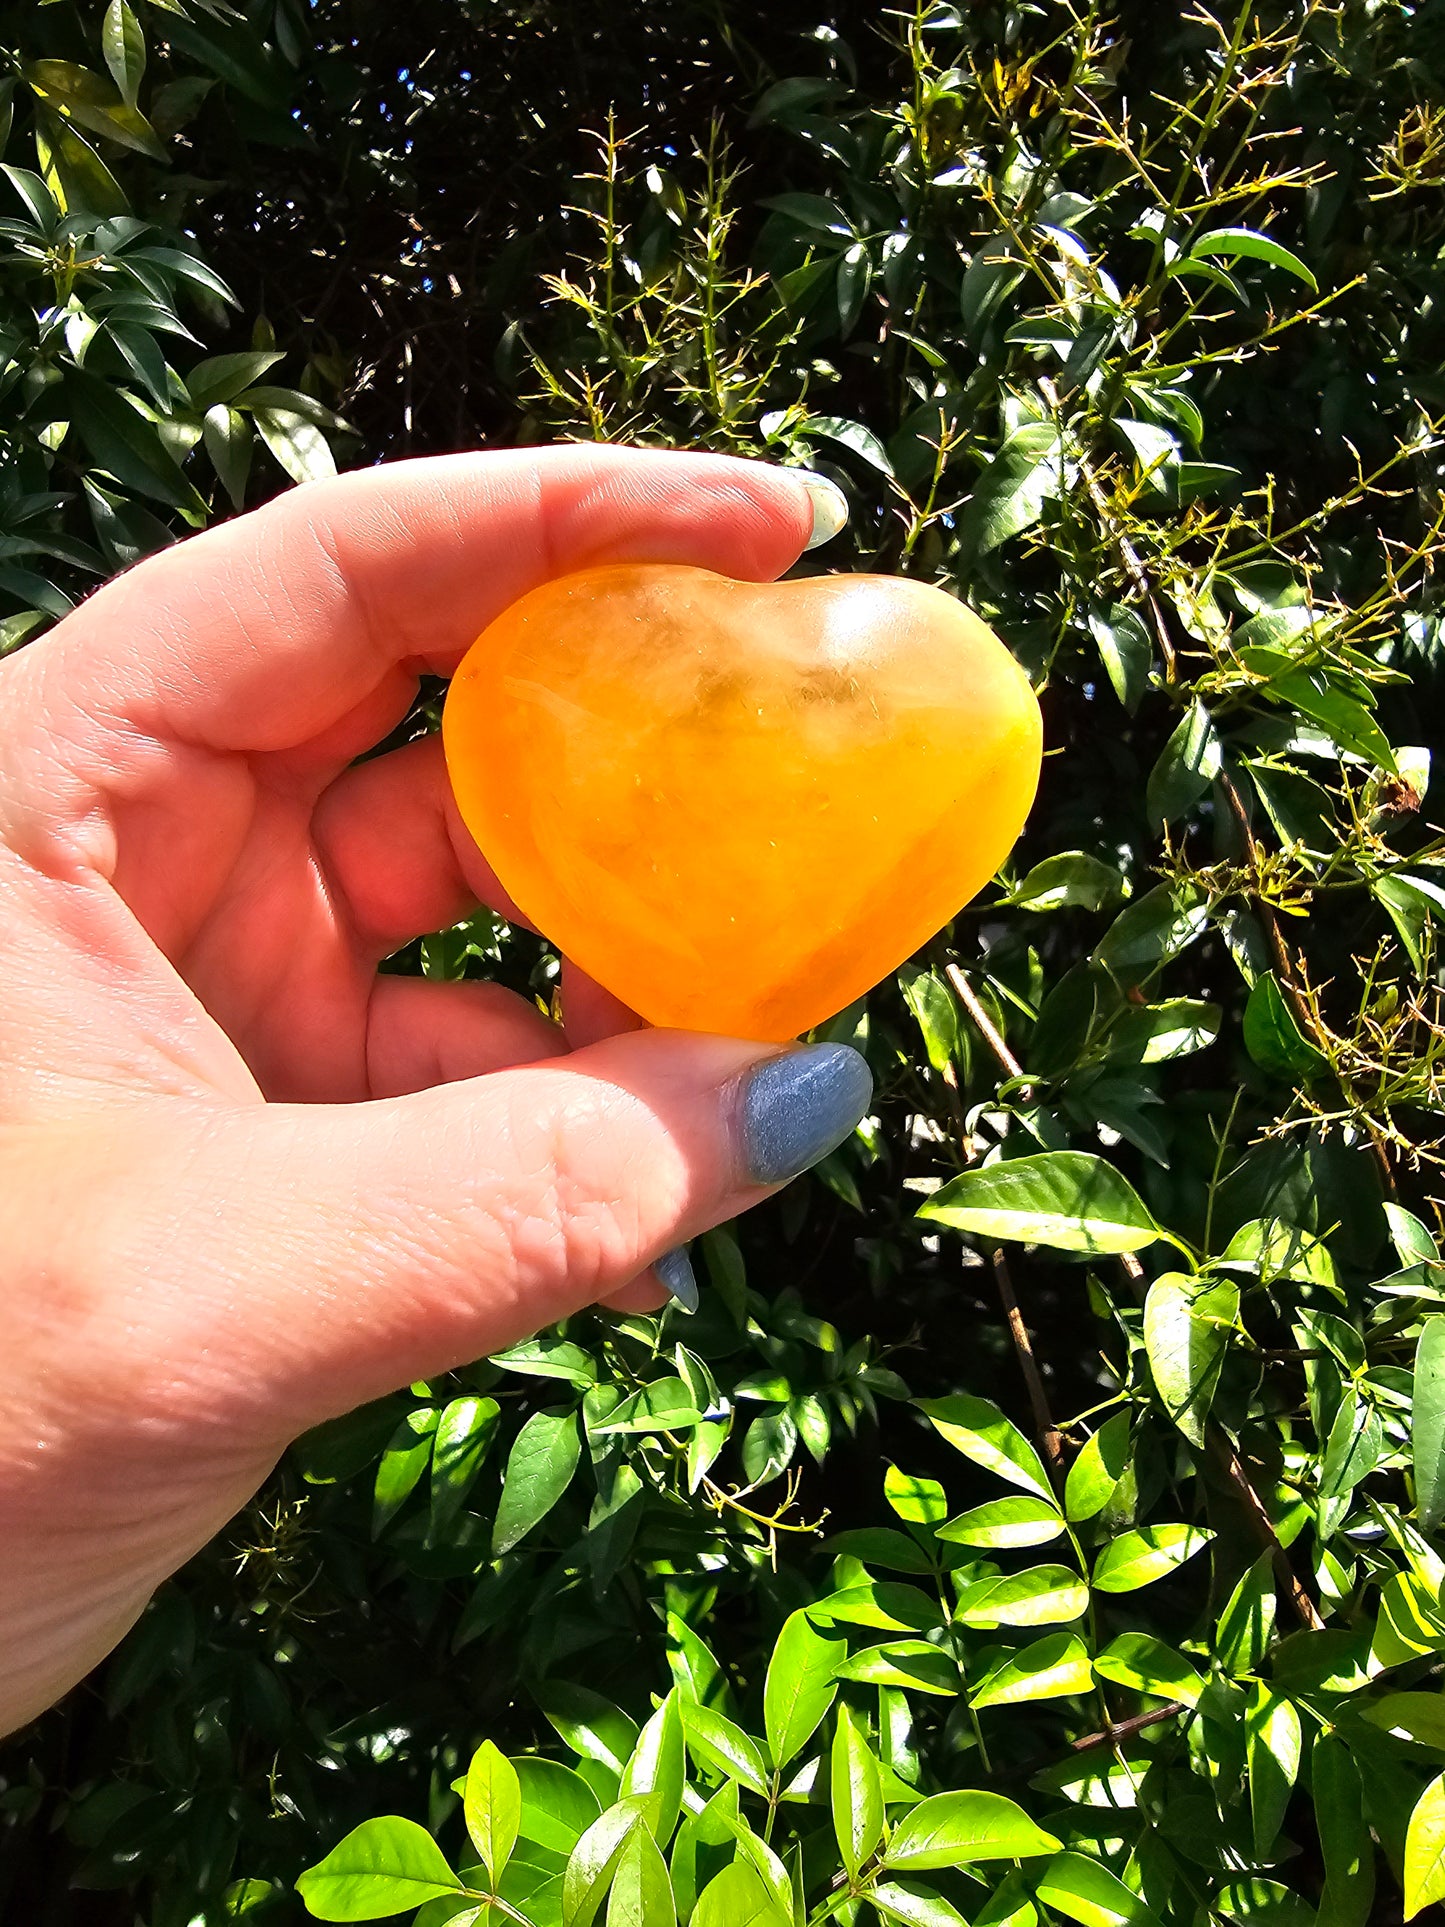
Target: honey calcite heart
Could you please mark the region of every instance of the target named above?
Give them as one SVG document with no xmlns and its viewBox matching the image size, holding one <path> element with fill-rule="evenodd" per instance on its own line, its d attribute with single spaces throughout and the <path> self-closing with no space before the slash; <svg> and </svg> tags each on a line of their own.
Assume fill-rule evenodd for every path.
<svg viewBox="0 0 1445 1927">
<path fill-rule="evenodd" d="M 944 592 L 904 579 L 848 575 L 757 585 L 682 566 L 626 564 L 594 568 L 540 586 L 494 620 L 467 653 L 449 690 L 442 727 L 449 772 L 463 820 L 515 903 L 566 956 L 651 1023 L 783 1042 L 827 1019 L 898 966 L 989 880 L 1019 834 L 1037 787 L 1041 755 L 1040 712 L 1026 677 L 990 629 Z"/>
</svg>

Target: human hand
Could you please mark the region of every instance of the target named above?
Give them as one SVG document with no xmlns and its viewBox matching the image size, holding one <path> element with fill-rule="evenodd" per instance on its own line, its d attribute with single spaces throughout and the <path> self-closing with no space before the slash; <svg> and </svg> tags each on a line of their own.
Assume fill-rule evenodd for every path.
<svg viewBox="0 0 1445 1927">
<path fill-rule="evenodd" d="M 0 1362 L 0 1733 L 38 1712 L 111 1649 L 157 1585 L 244 1503 L 297 1433 L 384 1391 L 488 1353 L 586 1304 L 656 1305 L 655 1261 L 805 1167 L 852 1130 L 871 1094 L 863 1060 L 838 1046 L 784 1052 L 717 1037 L 642 1030 L 585 979 L 566 984 L 567 1035 L 499 987 L 377 976 L 382 957 L 483 902 L 512 909 L 455 814 L 436 737 L 357 764 L 408 712 L 422 671 L 446 675 L 493 615 L 543 579 L 607 559 L 677 560 L 759 580 L 782 572 L 813 528 L 809 493 L 796 475 L 722 458 L 571 448 L 409 462 L 314 485 L 146 561 L 0 669 L 0 1244 L 8 1287 Z"/>
</svg>

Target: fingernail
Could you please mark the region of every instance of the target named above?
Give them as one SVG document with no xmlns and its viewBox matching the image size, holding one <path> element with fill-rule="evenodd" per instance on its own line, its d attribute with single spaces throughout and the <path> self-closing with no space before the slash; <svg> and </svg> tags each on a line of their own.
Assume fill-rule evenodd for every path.
<svg viewBox="0 0 1445 1927">
<path fill-rule="evenodd" d="M 699 1308 L 699 1288 L 686 1246 L 678 1246 L 656 1261 L 653 1268 L 658 1278 L 684 1312 L 691 1314 Z"/>
<path fill-rule="evenodd" d="M 839 1043 L 802 1046 L 761 1064 L 748 1076 L 743 1095 L 743 1131 L 748 1174 L 756 1183 L 781 1184 L 816 1163 L 851 1133 L 870 1105 L 873 1083 L 867 1064 L 858 1052 Z"/>
<path fill-rule="evenodd" d="M 804 549 L 812 550 L 826 543 L 843 529 L 849 518 L 849 505 L 846 497 L 837 485 L 821 475 L 804 472 L 801 477 L 812 507 L 813 527 Z"/>
</svg>

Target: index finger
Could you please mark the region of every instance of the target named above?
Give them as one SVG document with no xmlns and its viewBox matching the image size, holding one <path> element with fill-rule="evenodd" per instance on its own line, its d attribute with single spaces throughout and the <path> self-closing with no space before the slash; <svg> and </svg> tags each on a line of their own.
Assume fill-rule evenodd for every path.
<svg viewBox="0 0 1445 1927">
<path fill-rule="evenodd" d="M 309 485 L 150 559 L 104 588 L 38 646 L 55 665 L 66 654 L 60 685 L 81 713 L 218 751 L 259 752 L 289 749 L 335 727 L 406 670 L 447 674 L 492 617 L 541 581 L 605 560 L 685 562 L 756 581 L 778 575 L 795 559 L 814 526 L 808 487 L 800 474 L 736 458 L 568 444 L 550 448 L 428 458 L 385 465 Z"/>
</svg>

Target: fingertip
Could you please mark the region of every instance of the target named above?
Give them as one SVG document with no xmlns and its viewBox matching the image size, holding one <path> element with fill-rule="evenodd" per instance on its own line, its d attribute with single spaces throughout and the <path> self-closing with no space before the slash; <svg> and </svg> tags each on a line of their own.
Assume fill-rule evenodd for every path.
<svg viewBox="0 0 1445 1927">
<path fill-rule="evenodd" d="M 623 1315 L 632 1314 L 648 1315 L 660 1311 L 673 1302 L 671 1294 L 659 1284 L 653 1271 L 648 1271 L 617 1292 L 598 1301 L 601 1309 Z"/>
</svg>

